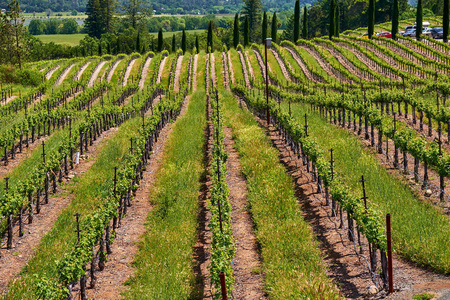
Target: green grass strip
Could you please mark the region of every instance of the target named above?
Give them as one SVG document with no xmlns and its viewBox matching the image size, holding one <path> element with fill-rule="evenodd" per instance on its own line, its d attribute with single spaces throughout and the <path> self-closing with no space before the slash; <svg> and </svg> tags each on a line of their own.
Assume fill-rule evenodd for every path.
<svg viewBox="0 0 450 300">
<path fill-rule="evenodd" d="M 187 113 L 174 124 L 173 131 L 166 146 L 162 167 L 158 173 L 151 202 L 155 207 L 148 217 L 147 230 L 142 239 L 137 256 L 135 260 L 136 272 L 129 282 L 130 288 L 125 295 L 127 299 L 179 299 L 196 298 L 197 291 L 193 288 L 195 281 L 195 276 L 193 272 L 193 248 L 197 240 L 198 212 L 198 201 L 201 177 L 204 173 L 203 155 L 204 140 L 206 97 L 205 92 L 195 92 L 190 100 Z"/>
<path fill-rule="evenodd" d="M 319 246 L 308 223 L 303 219 L 301 210 L 294 193 L 294 189 L 291 176 L 287 174 L 286 170 L 279 161 L 277 150 L 273 148 L 263 129 L 259 127 L 250 112 L 241 110 L 237 102 L 230 92 L 225 91 L 223 104 L 225 117 L 229 126 L 233 128 L 233 137 L 236 142 L 236 147 L 240 155 L 242 171 L 248 182 L 248 198 L 251 214 L 255 223 L 257 240 L 261 246 L 261 253 L 266 289 L 271 299 L 340 299 L 339 293 L 326 274 L 326 269 L 320 255 Z"/>
<path fill-rule="evenodd" d="M 362 196 L 361 175 L 365 177 L 367 195 L 369 199 L 370 206 L 374 206 L 381 211 L 383 216 L 389 212 L 392 217 L 392 224 L 393 244 L 396 252 L 419 265 L 429 267 L 439 272 L 450 274 L 450 224 L 447 217 L 429 203 L 424 203 L 416 197 L 405 181 L 390 174 L 380 163 L 371 149 L 366 149 L 357 137 L 328 123 L 316 113 L 309 113 L 309 105 L 299 104 L 292 104 L 291 109 L 294 117 L 303 123 L 305 113 L 308 113 L 308 133 L 315 139 L 325 155 L 330 158 L 328 149 L 334 148 L 333 157 L 335 164 L 334 169 L 350 188 Z M 282 104 L 282 109 L 287 112 L 288 104 Z"/>
</svg>

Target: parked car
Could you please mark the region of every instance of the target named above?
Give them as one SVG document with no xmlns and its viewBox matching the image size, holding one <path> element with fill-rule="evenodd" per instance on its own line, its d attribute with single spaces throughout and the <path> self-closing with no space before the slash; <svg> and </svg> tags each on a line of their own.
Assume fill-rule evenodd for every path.
<svg viewBox="0 0 450 300">
<path fill-rule="evenodd" d="M 392 38 L 392 34 L 389 32 L 381 32 L 379 33 L 378 33 L 375 35 L 379 37 Z"/>
<path fill-rule="evenodd" d="M 426 36 L 429 36 L 430 37 L 432 33 L 431 32 L 431 28 L 427 28 L 423 30 L 422 34 Z"/>
<path fill-rule="evenodd" d="M 441 27 L 435 27 L 431 29 L 431 34 L 432 38 L 437 39 L 442 39 L 443 37 L 443 28 Z"/>
<path fill-rule="evenodd" d="M 415 29 L 411 29 L 407 31 L 404 31 L 406 32 L 402 35 L 405 37 L 415 37 L 416 33 L 416 29 L 414 28 Z"/>
</svg>

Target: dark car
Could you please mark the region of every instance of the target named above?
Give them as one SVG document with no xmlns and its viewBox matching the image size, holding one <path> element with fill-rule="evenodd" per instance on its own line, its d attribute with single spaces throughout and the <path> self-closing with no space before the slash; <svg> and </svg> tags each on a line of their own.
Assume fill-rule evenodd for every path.
<svg viewBox="0 0 450 300">
<path fill-rule="evenodd" d="M 416 29 L 411 29 L 407 31 L 402 35 L 405 37 L 415 37 L 416 33 Z"/>
<path fill-rule="evenodd" d="M 431 36 L 435 39 L 442 39 L 443 37 L 443 28 L 441 27 L 435 27 L 431 29 Z"/>
<path fill-rule="evenodd" d="M 392 34 L 389 32 L 381 32 L 379 33 L 378 33 L 375 35 L 379 37 L 392 38 Z"/>
</svg>

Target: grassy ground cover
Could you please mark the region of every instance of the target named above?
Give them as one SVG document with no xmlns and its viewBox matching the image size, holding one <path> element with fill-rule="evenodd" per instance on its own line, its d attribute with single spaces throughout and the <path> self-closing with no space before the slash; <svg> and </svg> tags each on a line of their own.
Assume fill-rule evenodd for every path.
<svg viewBox="0 0 450 300">
<path fill-rule="evenodd" d="M 290 64 L 291 68 L 294 72 L 296 74 L 300 76 L 300 78 L 306 79 L 304 78 L 306 78 L 302 70 L 297 62 L 287 50 L 283 47 L 279 47 L 280 51 L 284 56 L 286 58 L 286 68 L 289 69 L 289 67 L 287 64 L 288 63 Z"/>
<path fill-rule="evenodd" d="M 235 80 L 243 80 L 243 74 L 242 67 L 240 62 L 239 55 L 235 49 L 230 49 L 230 54 L 233 71 Z M 231 84 L 231 77 L 230 79 L 230 86 Z"/>
<path fill-rule="evenodd" d="M 85 34 L 57 34 L 53 35 L 38 35 L 34 37 L 39 38 L 42 42 L 47 43 L 54 42 L 52 43 L 58 44 L 72 46 L 77 46 L 80 42 L 87 35 Z"/>
<path fill-rule="evenodd" d="M 320 74 L 325 78 L 328 78 L 328 75 L 326 71 L 322 68 L 314 57 L 307 51 L 302 47 L 301 47 L 296 46 L 295 49 L 299 54 L 308 68 L 308 69 L 313 70 Z"/>
<path fill-rule="evenodd" d="M 39 245 L 35 251 L 35 255 L 24 269 L 20 278 L 13 283 L 7 298 L 10 299 L 37 299 L 34 282 L 35 276 L 51 278 L 56 273 L 56 266 L 55 262 L 63 257 L 63 254 L 72 248 L 77 239 L 75 218 L 72 216 L 76 213 L 80 213 L 82 218 L 99 206 L 99 198 L 110 190 L 114 173 L 114 167 L 118 167 L 123 159 L 129 151 L 129 139 L 137 136 L 141 123 L 141 118 L 135 118 L 124 123 L 119 129 L 116 135 L 114 136 L 103 145 L 96 161 L 90 169 L 80 177 L 73 180 L 66 188 L 73 197 L 71 202 L 61 213 L 51 231 L 44 236 Z"/>
<path fill-rule="evenodd" d="M 253 74 L 256 82 L 259 83 L 265 82 L 265 80 L 262 75 L 260 65 L 259 67 L 258 61 L 255 55 L 255 54 L 251 48 L 249 48 L 244 51 L 247 53 L 247 57 L 244 53 L 244 57 L 247 63 L 247 69 L 249 78 L 251 81 L 251 76 L 250 71 L 248 67 L 248 64 L 250 64 L 253 70 Z"/>
<path fill-rule="evenodd" d="M 237 102 L 230 92 L 224 91 L 223 96 L 224 113 L 227 125 L 233 128 L 233 135 L 241 161 L 242 171 L 248 183 L 248 198 L 250 211 L 256 227 L 255 232 L 261 249 L 262 265 L 262 270 L 265 274 L 265 287 L 271 299 L 339 299 L 338 291 L 326 274 L 325 268 L 320 256 L 320 251 L 309 226 L 304 220 L 295 196 L 291 178 L 279 161 L 277 150 L 272 147 L 270 141 L 249 112 L 240 109 Z"/>
<path fill-rule="evenodd" d="M 128 84 L 131 84 L 136 81 L 137 76 L 140 75 L 139 73 L 141 69 L 141 65 L 145 63 L 146 56 L 143 56 L 137 59 L 136 60 L 131 70 L 127 85 Z"/>
<path fill-rule="evenodd" d="M 125 295 L 127 299 L 180 299 L 195 298 L 199 296 L 194 288 L 195 278 L 193 271 L 193 247 L 197 239 L 199 182 L 204 173 L 203 157 L 204 137 L 204 129 L 206 125 L 205 108 L 205 92 L 201 91 L 193 94 L 186 114 L 174 124 L 173 131 L 166 146 L 164 157 L 162 163 L 164 167 L 159 170 L 151 200 L 154 207 L 147 220 L 147 230 L 143 237 L 138 254 L 135 260 L 136 273 L 129 281 L 130 289 Z"/>
<path fill-rule="evenodd" d="M 165 88 L 168 88 L 169 84 L 169 80 L 170 72 L 172 67 L 172 63 L 175 59 L 174 70 L 173 68 L 174 72 L 176 68 L 176 55 L 172 54 L 170 54 L 167 58 L 162 72 L 161 79 L 162 86 Z"/>
<path fill-rule="evenodd" d="M 346 131 L 337 128 L 329 124 L 316 113 L 310 113 L 304 104 L 292 104 L 291 108 L 293 115 L 299 120 L 303 120 L 304 114 L 308 113 L 309 134 L 315 138 L 325 155 L 329 155 L 328 149 L 334 148 L 335 170 L 356 193 L 361 190 L 360 178 L 362 174 L 367 181 L 366 187 L 370 205 L 375 206 L 384 215 L 391 212 L 392 217 L 393 239 L 396 252 L 421 266 L 425 266 L 444 273 L 450 273 L 450 242 L 448 238 L 450 231 L 449 219 L 431 205 L 420 201 L 403 181 L 390 175 L 373 154 L 371 150 L 366 149 L 357 138 Z M 288 106 L 283 103 L 282 108 L 287 112 Z"/>
</svg>

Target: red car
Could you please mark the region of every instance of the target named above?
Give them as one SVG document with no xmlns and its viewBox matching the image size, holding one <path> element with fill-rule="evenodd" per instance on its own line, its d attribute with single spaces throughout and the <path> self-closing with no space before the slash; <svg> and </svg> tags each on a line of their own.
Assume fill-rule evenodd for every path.
<svg viewBox="0 0 450 300">
<path fill-rule="evenodd" d="M 379 37 L 392 38 L 392 34 L 389 32 L 381 32 L 379 33 L 378 33 L 375 35 Z"/>
</svg>

